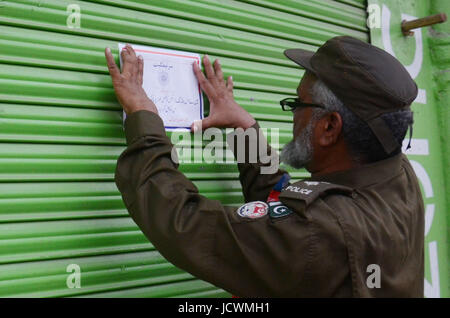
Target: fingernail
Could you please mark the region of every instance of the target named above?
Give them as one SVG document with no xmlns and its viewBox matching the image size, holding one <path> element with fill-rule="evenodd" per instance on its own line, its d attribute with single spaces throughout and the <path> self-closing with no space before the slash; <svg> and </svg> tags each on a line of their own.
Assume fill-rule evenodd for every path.
<svg viewBox="0 0 450 318">
<path fill-rule="evenodd" d="M 233 79 L 233 77 L 231 75 L 230 78 L 231 82 Z"/>
<path fill-rule="evenodd" d="M 143 58 L 140 54 L 138 57 L 139 60 L 143 60 Z"/>
<path fill-rule="evenodd" d="M 217 59 L 218 66 L 219 65 L 221 64 L 219 59 Z"/>
<path fill-rule="evenodd" d="M 206 53 L 204 57 L 204 58 L 209 60 L 209 57 Z"/>
<path fill-rule="evenodd" d="M 108 47 L 106 47 L 106 51 L 107 53 L 111 53 L 111 49 Z"/>
<path fill-rule="evenodd" d="M 194 133 L 198 131 L 199 128 L 198 127 L 196 123 L 194 123 L 193 128 Z"/>
</svg>

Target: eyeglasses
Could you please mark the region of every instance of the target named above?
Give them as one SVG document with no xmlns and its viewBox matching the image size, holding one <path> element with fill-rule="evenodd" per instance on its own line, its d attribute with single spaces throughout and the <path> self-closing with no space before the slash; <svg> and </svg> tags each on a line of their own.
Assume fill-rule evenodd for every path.
<svg viewBox="0 0 450 318">
<path fill-rule="evenodd" d="M 316 104 L 306 103 L 301 102 L 298 98 L 286 98 L 280 101 L 281 108 L 282 106 L 283 111 L 293 111 L 296 109 L 294 108 L 305 107 L 312 107 L 325 108 L 324 106 Z"/>
</svg>

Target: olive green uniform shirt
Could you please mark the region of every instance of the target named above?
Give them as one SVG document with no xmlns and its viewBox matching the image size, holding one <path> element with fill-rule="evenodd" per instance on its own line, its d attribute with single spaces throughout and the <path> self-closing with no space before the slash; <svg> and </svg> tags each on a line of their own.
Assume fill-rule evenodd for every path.
<svg viewBox="0 0 450 318">
<path fill-rule="evenodd" d="M 401 153 L 388 159 L 354 169 L 302 180 L 284 188 L 278 199 L 292 212 L 280 217 L 273 217 L 271 213 L 253 219 L 240 216 L 235 207 L 229 207 L 200 195 L 195 185 L 182 174 L 171 159 L 172 145 L 165 133 L 162 121 L 158 115 L 147 111 L 137 111 L 126 118 L 125 127 L 128 146 L 118 160 L 115 179 L 129 213 L 138 226 L 161 254 L 176 266 L 237 296 L 252 297 L 423 297 L 424 273 L 424 206 L 416 176 L 406 157 Z M 281 170 L 273 174 L 260 174 L 260 163 L 238 164 L 245 201 L 266 201 L 271 190 L 285 172 Z M 378 282 L 376 266 L 379 270 Z"/>
</svg>

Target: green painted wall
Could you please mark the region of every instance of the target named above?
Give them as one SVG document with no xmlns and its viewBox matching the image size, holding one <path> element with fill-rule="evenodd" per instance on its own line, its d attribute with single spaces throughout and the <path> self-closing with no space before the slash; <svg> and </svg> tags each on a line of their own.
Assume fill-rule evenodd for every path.
<svg viewBox="0 0 450 318">
<path fill-rule="evenodd" d="M 421 183 L 426 210 L 425 241 L 425 297 L 449 297 L 449 222 L 449 149 L 448 145 L 449 137 L 449 65 L 450 61 L 449 38 L 449 23 L 424 28 L 414 31 L 414 37 L 404 37 L 401 33 L 400 24 L 403 19 L 409 20 L 413 17 L 418 18 L 444 11 L 449 15 L 449 2 L 445 0 L 428 1 L 418 0 L 401 1 L 389 0 L 369 0 L 369 20 L 374 23 L 371 26 L 371 42 L 395 55 L 407 68 L 417 83 L 420 90 L 418 99 L 411 105 L 415 115 L 414 131 L 412 149 L 406 152 L 411 161 Z"/>
</svg>

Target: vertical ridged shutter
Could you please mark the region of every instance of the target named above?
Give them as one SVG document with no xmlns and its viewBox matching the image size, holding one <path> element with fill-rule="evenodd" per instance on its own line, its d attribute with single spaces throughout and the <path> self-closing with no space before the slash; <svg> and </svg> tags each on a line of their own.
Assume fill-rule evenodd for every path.
<svg viewBox="0 0 450 318">
<path fill-rule="evenodd" d="M 261 127 L 280 127 L 280 144 L 285 144 L 292 136 L 291 114 L 281 112 L 278 102 L 281 98 L 294 95 L 302 71 L 282 55 L 283 49 L 297 47 L 314 50 L 329 38 L 338 35 L 351 35 L 368 42 L 364 0 L 249 0 L 245 1 L 123 0 L 72 1 L 60 0 L 13 0 L 0 3 L 0 296 L 27 297 L 74 296 L 162 297 L 169 296 L 228 296 L 226 292 L 197 279 L 166 262 L 147 240 L 129 217 L 113 180 L 116 161 L 125 146 L 121 120 L 121 109 L 116 100 L 103 56 L 104 47 L 109 46 L 117 58 L 117 41 L 192 51 L 220 58 L 226 75 L 234 75 L 236 100 L 259 120 Z M 202 194 L 227 204 L 238 205 L 243 201 L 235 165 L 182 164 L 180 168 L 198 187 Z M 69 289 L 66 284 L 68 264 L 77 264 L 81 269 L 81 288 Z M 81 10 L 81 28 L 67 28 L 68 4 L 78 4 Z M 305 176 L 306 172 L 294 172 L 294 178 Z"/>
</svg>

